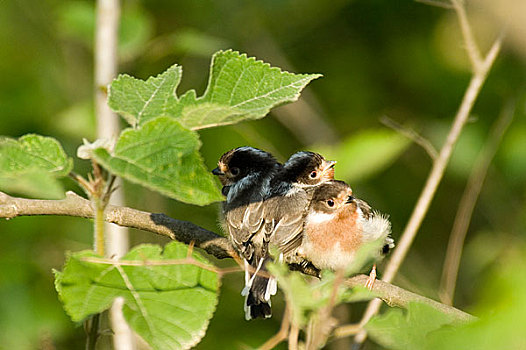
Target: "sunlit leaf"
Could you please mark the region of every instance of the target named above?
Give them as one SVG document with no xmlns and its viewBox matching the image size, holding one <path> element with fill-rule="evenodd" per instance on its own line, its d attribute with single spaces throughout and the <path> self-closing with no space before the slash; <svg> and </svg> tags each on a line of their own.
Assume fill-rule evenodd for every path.
<svg viewBox="0 0 526 350">
<path fill-rule="evenodd" d="M 153 245 L 141 245 L 129 252 L 121 261 L 145 262 L 136 266 L 117 265 L 89 260 L 99 257 L 89 250 L 72 254 L 67 259 L 63 272 L 56 272 L 55 284 L 66 311 L 73 321 L 81 321 L 93 314 L 101 312 L 109 308 L 116 297 L 124 297 L 123 314 L 129 325 L 154 349 L 188 349 L 195 345 L 203 336 L 217 304 L 219 282 L 218 275 L 213 271 L 189 264 L 156 265 L 156 262 L 171 260 L 179 261 L 187 257 L 188 247 L 178 242 L 172 242 L 166 246 L 163 253 L 161 247 Z M 209 264 L 206 260 L 194 252 L 191 257 L 202 263 Z"/>
<path fill-rule="evenodd" d="M 392 308 L 382 315 L 376 316 L 369 321 L 365 327 L 370 337 L 376 342 L 390 349 L 410 350 L 411 349 L 423 349 L 430 332 L 440 329 L 442 326 L 450 324 L 453 320 L 453 316 L 447 315 L 439 311 L 428 305 L 420 303 L 410 303 L 406 311 L 396 308 Z"/>
<path fill-rule="evenodd" d="M 297 100 L 302 89 L 312 80 L 322 76 L 318 74 L 295 74 L 284 72 L 265 63 L 234 51 L 221 51 L 214 55 L 212 62 L 209 83 L 205 94 L 201 97 L 196 99 L 195 92 L 190 91 L 181 98 L 182 109 L 181 114 L 182 123 L 187 127 L 197 129 L 235 123 L 247 119 L 257 119 L 266 115 L 272 107 Z"/>
<path fill-rule="evenodd" d="M 142 124 L 153 118 L 160 116 L 168 116 L 172 114 L 169 111 L 177 102 L 175 91 L 180 81 L 182 73 L 182 68 L 176 64 L 169 68 L 169 69 L 155 77 L 151 77 L 145 81 L 123 74 L 113 81 L 109 89 L 108 104 L 114 111 L 120 114 L 133 126 Z"/>
<path fill-rule="evenodd" d="M 488 350 L 495 349 L 526 349 L 526 312 L 526 274 L 516 272 L 523 270 L 526 265 L 526 251 L 523 247 L 518 249 L 514 248 L 505 249 L 509 256 L 500 256 L 500 262 L 488 277 L 487 281 L 481 286 L 482 296 L 474 309 L 480 319 L 469 324 L 453 328 L 447 328 L 431 334 L 427 348 L 431 350 L 464 349 Z"/>
<path fill-rule="evenodd" d="M 72 168 L 72 159 L 67 156 L 58 141 L 53 138 L 33 134 L 29 134 L 21 137 L 17 140 L 8 138 L 0 138 L 0 190 L 9 191 L 13 191 L 24 194 L 37 197 L 58 198 L 63 197 L 64 192 L 60 183 L 56 178 L 67 176 Z"/>
<path fill-rule="evenodd" d="M 272 107 L 297 100 L 302 89 L 312 80 L 321 76 L 317 74 L 294 74 L 282 71 L 254 58 L 231 50 L 220 51 L 213 56 L 208 86 L 203 96 L 197 98 L 195 90 L 190 90 L 179 98 L 175 93 L 181 78 L 182 68 L 175 65 L 156 77 L 152 77 L 145 81 L 121 74 L 111 85 L 109 92 L 109 104 L 111 108 L 122 115 L 133 126 L 140 125 L 157 116 L 168 116 L 178 119 L 184 127 L 198 129 L 236 123 L 243 120 L 263 118 Z"/>
<path fill-rule="evenodd" d="M 184 128 L 173 118 L 161 117 L 149 121 L 137 129 L 130 129 L 124 130 L 118 140 L 114 150 L 111 154 L 104 148 L 95 149 L 92 154 L 100 164 L 111 172 L 131 181 L 160 192 L 168 196 L 187 203 L 203 205 L 223 199 L 215 180 L 210 172 L 204 165 L 199 150 L 201 144 L 196 133 Z"/>
</svg>

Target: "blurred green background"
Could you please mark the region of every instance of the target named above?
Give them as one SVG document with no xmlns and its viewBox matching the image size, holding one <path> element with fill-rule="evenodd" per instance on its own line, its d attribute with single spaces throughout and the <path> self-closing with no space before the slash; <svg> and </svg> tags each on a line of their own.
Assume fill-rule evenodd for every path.
<svg viewBox="0 0 526 350">
<path fill-rule="evenodd" d="M 206 86 L 210 56 L 217 50 L 231 48 L 295 73 L 322 73 L 324 77 L 311 83 L 297 103 L 275 109 L 265 119 L 201 131 L 203 157 L 211 170 L 222 152 L 244 144 L 272 151 L 281 161 L 300 149 L 320 150 L 337 158 L 336 177 L 349 181 L 356 195 L 391 217 L 395 241 L 401 234 L 430 169 L 431 160 L 423 150 L 378 122 L 384 115 L 421 133 L 439 149 L 468 84 L 471 72 L 454 12 L 410 1 L 223 0 L 186 0 L 170 1 L 152 0 L 148 1 L 123 1 L 120 35 L 120 71 L 142 78 L 158 74 L 176 62 L 184 67 L 180 93 L 194 87 L 201 94 Z M 494 271 L 507 255 L 517 253 L 526 240 L 526 113 L 525 109 L 526 47 L 518 38 L 526 19 L 513 12 L 505 45 L 481 93 L 428 214 L 395 283 L 436 300 L 447 243 L 458 204 L 475 159 L 501 110 L 510 100 L 516 103 L 515 117 L 490 168 L 469 229 L 461 265 L 454 306 L 471 312 L 489 302 L 483 286 L 489 271 Z M 56 137 L 73 157 L 83 138 L 95 140 L 95 124 L 93 112 L 93 57 L 94 1 L 23 0 L 0 2 L 0 134 L 15 137 L 32 132 Z M 73 324 L 65 315 L 54 291 L 52 268 L 61 269 L 65 252 L 91 248 L 91 221 L 78 218 L 48 217 L 24 217 L 0 222 L 0 349 L 82 349 L 85 339 L 82 326 Z M 199 349 L 236 348 L 261 344 L 278 330 L 283 303 L 279 295 L 274 302 L 275 316 L 271 320 L 247 322 L 243 318 L 242 274 L 224 277 L 218 310 Z M 217 233 L 218 204 L 200 208 L 181 204 L 126 182 L 126 201 L 131 207 L 192 221 Z M 468 11 L 477 38 L 484 53 L 500 31 L 503 10 L 520 2 L 505 0 L 496 9 L 491 1 L 468 2 Z M 348 322 L 359 320 L 364 305 L 354 304 L 337 312 Z M 146 232 L 132 232 L 132 243 L 167 241 Z M 76 160 L 76 172 L 83 174 L 90 170 L 88 162 Z M 81 193 L 71 180 L 64 180 L 65 188 Z M 346 348 L 345 343 L 333 342 L 332 348 Z M 230 260 L 218 263 L 231 266 Z"/>
</svg>

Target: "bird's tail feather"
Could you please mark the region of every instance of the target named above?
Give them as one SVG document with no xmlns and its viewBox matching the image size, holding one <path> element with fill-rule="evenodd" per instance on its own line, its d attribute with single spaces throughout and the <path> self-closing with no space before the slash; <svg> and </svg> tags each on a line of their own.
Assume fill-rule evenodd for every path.
<svg viewBox="0 0 526 350">
<path fill-rule="evenodd" d="M 245 297 L 245 318 L 248 320 L 258 318 L 267 318 L 271 317 L 271 304 L 270 297 L 276 294 L 277 290 L 277 283 L 274 277 L 268 277 L 265 265 L 266 261 L 262 260 L 257 265 L 254 273 L 248 280 L 248 282 L 242 292 Z M 266 273 L 264 277 L 262 273 Z"/>
</svg>

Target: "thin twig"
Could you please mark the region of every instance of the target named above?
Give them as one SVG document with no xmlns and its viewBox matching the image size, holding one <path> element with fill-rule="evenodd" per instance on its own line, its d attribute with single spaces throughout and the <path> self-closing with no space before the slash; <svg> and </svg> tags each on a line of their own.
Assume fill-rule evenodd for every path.
<svg viewBox="0 0 526 350">
<path fill-rule="evenodd" d="M 464 192 L 461 199 L 450 236 L 442 273 L 441 281 L 439 291 L 440 298 L 443 303 L 448 305 L 452 305 L 458 273 L 464 242 L 469 226 L 474 209 L 487 174 L 488 169 L 505 133 L 512 121 L 515 109 L 514 102 L 509 102 L 504 108 L 491 130 L 491 133 L 485 146 L 480 152 L 469 178 Z"/>
<path fill-rule="evenodd" d="M 452 316 L 458 324 L 477 320 L 474 316 L 448 305 L 442 304 L 436 301 L 408 291 L 381 280 L 376 280 L 372 289 L 372 293 L 382 300 L 389 306 L 407 308 L 409 304 L 413 302 L 422 303 L 430 306 L 446 315 Z M 334 337 L 343 337 L 357 334 L 357 329 L 361 329 L 362 325 L 351 324 L 338 327 L 334 331 Z M 368 279 L 367 275 L 362 274 L 346 279 L 345 284 L 349 288 L 358 287 L 363 287 Z"/>
<path fill-rule="evenodd" d="M 326 312 L 329 314 L 331 313 L 333 308 L 336 304 L 338 297 L 338 292 L 341 285 L 344 281 L 344 275 L 345 271 L 343 269 L 339 269 L 341 270 L 336 271 L 334 280 L 329 301 L 326 308 Z"/>
<path fill-rule="evenodd" d="M 288 349 L 291 350 L 298 350 L 298 342 L 299 330 L 299 326 L 292 321 L 288 338 Z"/>
<path fill-rule="evenodd" d="M 332 311 L 338 300 L 338 292 L 344 281 L 344 270 L 338 270 L 335 274 L 330 296 L 327 305 L 319 309 L 315 314 L 311 316 L 307 328 L 306 333 L 305 350 L 313 350 L 321 348 L 326 344 L 328 338 L 337 324 L 336 319 L 332 317 Z"/>
<path fill-rule="evenodd" d="M 398 123 L 387 116 L 382 116 L 379 121 L 386 126 L 396 131 L 402 135 L 408 138 L 423 148 L 433 161 L 439 156 L 437 151 L 430 141 L 423 137 L 415 131 Z"/>
<path fill-rule="evenodd" d="M 470 59 L 473 71 L 476 74 L 480 72 L 483 68 L 484 63 L 479 49 L 477 45 L 470 25 L 468 21 L 467 16 L 464 5 L 460 0 L 451 0 L 451 3 L 457 15 L 461 29 L 463 38 L 466 46 L 466 50 Z"/>
<path fill-rule="evenodd" d="M 282 321 L 279 332 L 265 342 L 258 350 L 269 350 L 273 349 L 280 343 L 287 339 L 289 334 L 290 322 L 290 312 L 289 307 L 285 307 L 285 310 L 282 319 Z"/>
<path fill-rule="evenodd" d="M 105 233 L 104 226 L 105 228 L 104 212 L 105 208 L 102 204 L 102 199 L 96 197 L 93 201 L 95 207 L 94 224 L 94 251 L 98 254 L 104 256 L 105 254 Z"/>
<path fill-rule="evenodd" d="M 349 324 L 337 327 L 334 331 L 332 335 L 336 338 L 342 338 L 359 334 L 362 330 L 362 326 L 358 323 L 354 323 L 356 324 Z"/>
<path fill-rule="evenodd" d="M 433 6 L 445 9 L 453 9 L 453 5 L 450 3 L 438 0 L 415 0 L 416 2 L 431 6 Z"/>
<path fill-rule="evenodd" d="M 433 166 L 422 192 L 416 204 L 406 227 L 391 258 L 388 263 L 383 278 L 384 281 L 391 282 L 396 274 L 406 256 L 431 203 L 437 188 L 442 178 L 454 147 L 468 118 L 475 101 L 500 49 L 502 41 L 501 35 L 494 43 L 489 51 L 482 64 L 479 68 L 474 68 L 474 72 L 448 135 L 444 144 L 440 151 L 438 158 L 434 161 Z M 381 300 L 375 299 L 369 303 L 360 322 L 363 327 L 379 310 L 381 304 Z M 354 339 L 355 345 L 363 343 L 368 335 L 363 329 Z M 465 37 L 466 41 L 470 41 L 472 39 Z"/>
<path fill-rule="evenodd" d="M 69 177 L 76 181 L 78 183 L 85 193 L 85 194 L 89 196 L 89 191 L 90 185 L 88 181 L 78 174 L 75 173 L 75 172 L 71 172 L 67 175 L 69 175 Z"/>
<path fill-rule="evenodd" d="M 94 211 L 93 230 L 93 243 L 94 251 L 101 256 L 105 256 L 105 225 L 104 212 L 108 202 L 105 198 L 106 193 L 104 186 L 105 182 L 103 178 L 101 169 L 97 163 L 92 159 L 92 163 L 94 178 L 90 178 L 85 189 L 90 199 Z M 86 343 L 86 349 L 94 350 L 97 339 L 99 335 L 100 317 L 100 313 L 93 316 L 88 321 L 91 328 Z"/>
<path fill-rule="evenodd" d="M 94 51 L 94 91 L 97 128 L 97 138 L 102 139 L 109 139 L 116 138 L 120 131 L 119 118 L 110 108 L 107 103 L 107 87 L 116 76 L 118 63 L 118 33 L 120 18 L 120 0 L 96 0 L 96 21 Z M 110 310 L 110 316 L 111 326 L 114 331 L 113 345 L 116 350 L 130 350 L 135 348 L 133 333 L 124 320 L 121 309 L 116 302 Z M 126 253 L 129 247 L 128 229 L 105 223 L 106 241 L 106 255 L 120 257 Z M 113 185 L 116 177 L 111 174 L 103 200 L 105 204 L 111 203 L 115 205 L 124 205 L 124 194 L 117 184 L 114 191 Z"/>
</svg>

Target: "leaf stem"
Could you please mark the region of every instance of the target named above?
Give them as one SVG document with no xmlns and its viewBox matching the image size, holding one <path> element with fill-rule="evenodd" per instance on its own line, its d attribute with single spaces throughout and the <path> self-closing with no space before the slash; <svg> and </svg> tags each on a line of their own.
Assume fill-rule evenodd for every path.
<svg viewBox="0 0 526 350">
<path fill-rule="evenodd" d="M 259 350 L 269 350 L 273 349 L 280 343 L 287 339 L 289 334 L 290 322 L 290 308 L 286 305 L 284 312 L 280 329 L 277 334 L 276 334 L 265 342 L 264 344 L 259 347 Z"/>
</svg>

